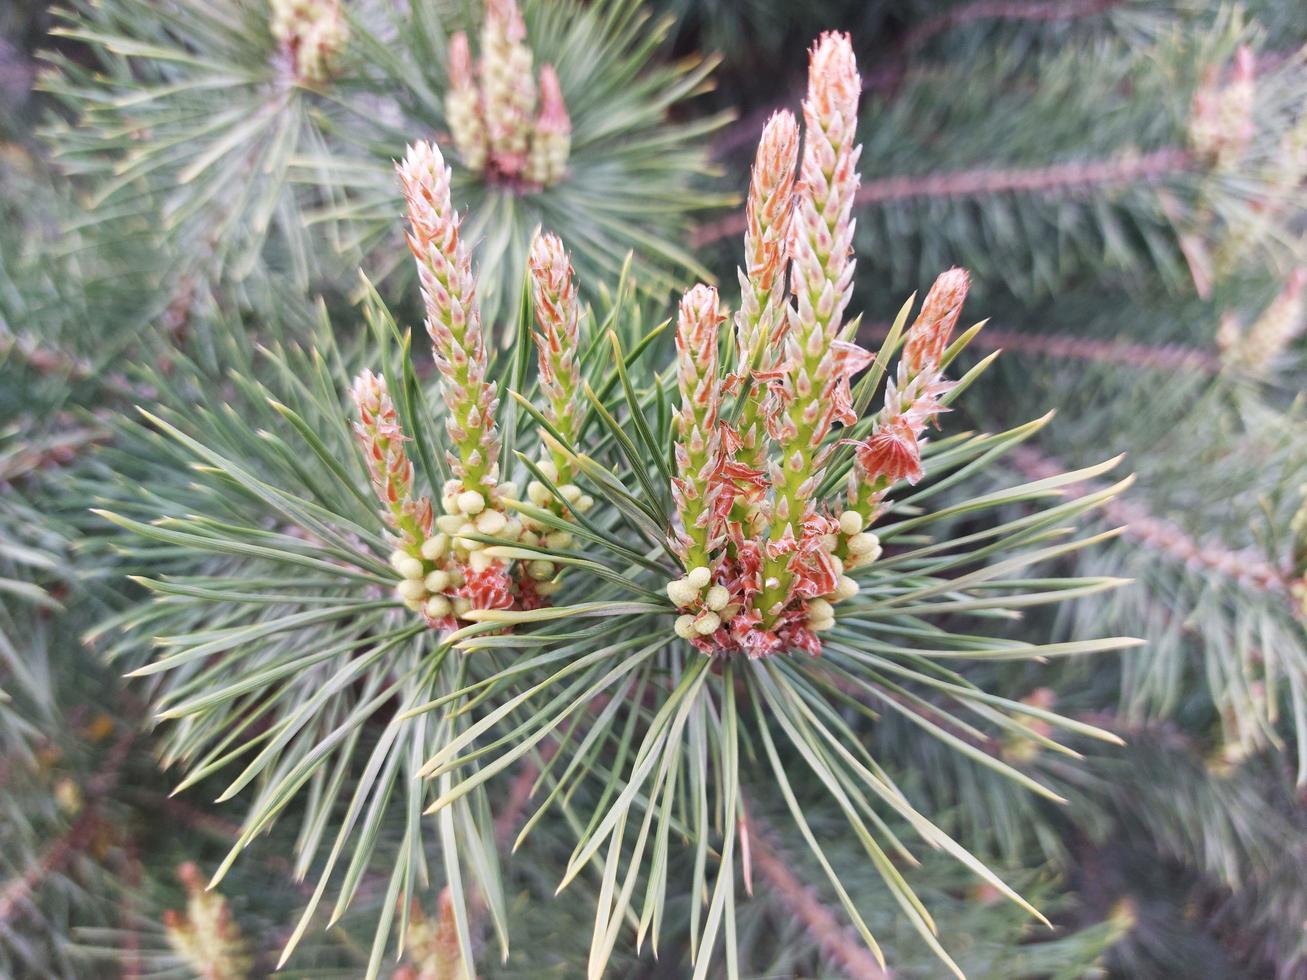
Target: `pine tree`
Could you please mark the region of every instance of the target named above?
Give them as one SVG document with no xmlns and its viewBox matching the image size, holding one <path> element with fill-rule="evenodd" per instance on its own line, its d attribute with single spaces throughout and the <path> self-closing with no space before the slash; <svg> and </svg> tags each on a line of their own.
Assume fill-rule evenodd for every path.
<svg viewBox="0 0 1307 980">
<path fill-rule="evenodd" d="M 666 17 L 634 3 L 104 0 L 58 12 L 17 4 L 0 18 L 0 191 L 0 974 L 18 976 L 571 976 L 1294 976 L 1304 968 L 1301 786 L 1307 779 L 1307 447 L 1303 429 L 1307 21 L 1289 5 L 1010 2 L 666 4 Z"/>
</svg>

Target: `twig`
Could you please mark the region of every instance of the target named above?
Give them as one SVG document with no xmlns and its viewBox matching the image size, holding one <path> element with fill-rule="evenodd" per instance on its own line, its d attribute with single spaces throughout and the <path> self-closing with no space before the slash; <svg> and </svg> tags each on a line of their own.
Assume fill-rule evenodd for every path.
<svg viewBox="0 0 1307 980">
<path fill-rule="evenodd" d="M 43 344 L 29 336 L 12 334 L 0 328 L 0 358 L 17 357 L 33 370 L 42 374 L 59 374 L 73 380 L 86 380 L 95 373 L 93 365 L 88 361 L 70 353 Z"/>
<path fill-rule="evenodd" d="M 126 934 L 123 946 L 122 980 L 141 980 L 143 972 L 141 957 L 141 941 L 139 923 L 138 899 L 143 881 L 143 872 L 138 845 L 134 839 L 126 843 L 127 865 L 125 872 L 126 891 L 124 897 L 123 921 Z"/>
<path fill-rule="evenodd" d="M 54 434 L 45 445 L 22 449 L 7 457 L 0 458 L 0 487 L 39 470 L 68 464 L 82 451 L 109 440 L 109 433 L 106 429 L 87 427 L 82 427 Z"/>
<path fill-rule="evenodd" d="M 1192 160 L 1185 149 L 1169 147 L 1142 154 L 1130 154 L 1103 160 L 1077 161 L 1032 168 L 981 168 L 974 170 L 909 177 L 892 177 L 869 181 L 857 193 L 858 204 L 877 203 L 921 197 L 944 197 L 969 196 L 1007 192 L 1038 193 L 1087 187 L 1097 187 L 1152 180 L 1188 169 Z"/>
<path fill-rule="evenodd" d="M 1291 581 L 1287 572 L 1266 561 L 1251 549 L 1235 550 L 1218 545 L 1201 544 L 1172 522 L 1151 515 L 1145 508 L 1131 501 L 1114 498 L 1103 504 L 1104 514 L 1113 522 L 1126 526 L 1125 536 L 1182 562 L 1193 571 L 1201 573 L 1214 572 L 1254 590 L 1289 598 Z M 1043 479 L 1065 471 L 1063 466 L 1056 460 L 1029 446 L 1021 446 L 1013 450 L 1012 457 L 1017 468 L 1030 479 Z M 1086 482 L 1065 487 L 1068 494 L 1085 495 L 1102 489 L 1102 485 Z"/>
<path fill-rule="evenodd" d="M 0 361 L 11 356 L 20 359 L 35 372 L 45 375 L 61 376 L 73 381 L 94 382 L 110 393 L 133 399 L 152 399 L 153 393 L 134 384 L 121 373 L 106 373 L 89 360 L 40 342 L 30 336 L 11 333 L 0 323 Z"/>
<path fill-rule="evenodd" d="M 506 851 L 511 845 L 521 825 L 524 812 L 530 798 L 532 788 L 541 771 L 535 762 L 528 760 L 511 782 L 507 799 L 494 821 L 494 829 L 495 839 L 501 851 Z M 541 750 L 542 760 L 547 761 L 557 749 L 557 743 L 551 740 Z"/>
<path fill-rule="evenodd" d="M 234 843 L 240 839 L 242 832 L 240 825 L 221 816 L 203 811 L 182 799 L 171 797 L 164 801 L 164 808 L 169 815 L 179 820 L 191 829 L 210 834 L 220 839 Z M 307 896 L 312 895 L 312 889 L 296 875 L 293 863 L 285 855 L 273 854 L 265 857 L 264 866 L 269 870 L 284 877 L 300 895 Z"/>
<path fill-rule="evenodd" d="M 951 198 L 1003 193 L 1037 194 L 1151 181 L 1188 170 L 1192 162 L 1188 153 L 1180 148 L 1168 147 L 1141 154 L 1124 155 L 1102 160 L 1077 161 L 1032 168 L 980 168 L 949 173 L 886 177 L 866 181 L 854 199 L 858 205 L 879 204 L 921 198 Z M 744 232 L 746 226 L 743 211 L 695 228 L 691 235 L 691 245 L 697 248 Z"/>
<path fill-rule="evenodd" d="M 982 350 L 1006 349 L 1058 358 L 1065 358 L 1126 365 L 1147 370 L 1170 371 L 1184 370 L 1210 374 L 1217 374 L 1221 368 L 1220 358 L 1212 352 L 1177 344 L 1151 345 L 1113 340 L 1105 341 L 1058 335 L 1049 335 L 988 329 L 976 336 L 972 343 Z"/>
<path fill-rule="evenodd" d="M 529 758 L 511 783 L 508 797 L 494 822 L 496 841 L 501 850 L 508 849 L 522 822 L 522 815 L 530 799 L 532 789 L 540 773 L 540 766 L 548 764 L 560 747 L 560 739 L 550 738 L 544 741 L 537 753 L 538 762 Z M 602 711 L 610 702 L 610 696 L 605 694 L 594 698 L 588 706 L 589 713 L 594 714 Z M 565 736 L 578 719 L 571 719 L 560 730 L 560 735 Z"/>
<path fill-rule="evenodd" d="M 207 833 L 224 840 L 234 842 L 240 838 L 242 829 L 240 825 L 221 816 L 203 811 L 178 797 L 169 797 L 164 802 L 164 808 L 168 815 L 179 820 L 189 828 Z"/>
<path fill-rule="evenodd" d="M 801 881 L 771 845 L 771 830 L 759 817 L 749 816 L 745 822 L 749 837 L 752 866 L 791 916 L 802 924 L 826 957 L 841 968 L 851 980 L 891 980 L 892 974 L 880 965 L 868 949 L 850 935 L 834 912 L 819 900 L 813 889 Z"/>
<path fill-rule="evenodd" d="M 1064 335 L 1009 331 L 988 327 L 975 336 L 970 345 L 979 350 L 1009 350 L 1061 359 L 1071 359 L 1123 365 L 1146 370 L 1169 371 L 1193 371 L 1205 374 L 1217 374 L 1221 369 L 1221 359 L 1212 352 L 1179 344 L 1153 345 L 1114 340 L 1093 340 Z M 866 331 L 867 338 L 883 341 L 889 330 L 887 325 L 877 324 Z"/>
<path fill-rule="evenodd" d="M 915 51 L 936 35 L 952 28 L 985 20 L 1055 21 L 1077 19 L 1101 14 L 1120 4 L 1121 0 L 1026 0 L 975 0 L 927 19 L 904 35 L 902 46 L 906 51 Z"/>
<path fill-rule="evenodd" d="M 16 106 L 29 96 L 35 74 L 35 68 L 31 61 L 10 41 L 4 37 L 0 37 L 0 95 Z"/>
<path fill-rule="evenodd" d="M 1199 739 L 1180 728 L 1173 720 L 1156 718 L 1137 720 L 1122 717 L 1114 710 L 1076 712 L 1073 717 L 1077 720 L 1111 732 L 1128 741 L 1136 741 L 1146 738 L 1167 749 L 1200 752 Z"/>
<path fill-rule="evenodd" d="M 101 772 L 89 781 L 83 810 L 69 828 L 49 845 L 41 856 L 22 876 L 8 883 L 0 893 L 0 926 L 6 925 L 29 900 L 34 892 L 47 877 L 62 868 L 93 839 L 98 818 L 97 805 L 118 783 L 123 765 L 137 734 L 130 726 L 118 739 L 106 757 Z"/>
</svg>

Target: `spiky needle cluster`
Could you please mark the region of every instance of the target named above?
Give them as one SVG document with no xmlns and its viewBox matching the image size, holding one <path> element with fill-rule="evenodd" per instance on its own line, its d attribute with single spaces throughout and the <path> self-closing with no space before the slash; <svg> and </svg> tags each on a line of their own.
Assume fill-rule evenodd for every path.
<svg viewBox="0 0 1307 980">
<path fill-rule="evenodd" d="M 409 147 L 397 169 L 407 204 L 410 249 L 416 259 L 426 318 L 446 409 L 447 462 L 453 476 L 441 490 L 441 515 L 434 516 L 430 499 L 416 495 L 413 466 L 404 449 L 405 436 L 384 379 L 367 370 L 357 377 L 353 393 L 358 420 L 355 426 L 375 492 L 397 545 L 390 562 L 401 578 L 397 591 L 404 604 L 438 628 L 453 628 L 468 609 L 533 609 L 558 587 L 556 564 L 544 558 L 507 560 L 477 536 L 501 539 L 500 549 L 517 544 L 562 549 L 572 544 L 568 531 L 550 530 L 511 511 L 519 491 L 513 483 L 499 481 L 496 387 L 487 377 L 488 364 L 470 255 L 460 236 L 461 218 L 451 206 L 449 170 L 435 145 L 421 141 Z M 581 384 L 577 363 L 580 311 L 569 258 L 556 236 L 544 235 L 533 245 L 531 267 L 539 331 L 536 336 L 547 416 L 564 440 L 577 436 Z M 562 516 L 589 509 L 595 502 L 572 482 L 567 456 L 556 443 L 539 467 L 558 492 L 535 480 L 528 487 L 529 500 Z"/>
<path fill-rule="evenodd" d="M 677 331 L 678 377 L 681 399 L 674 494 L 680 521 L 675 545 L 688 573 L 668 585 L 668 595 L 682 611 L 675 630 L 706 653 L 741 651 L 755 657 L 792 649 L 820 651 L 818 633 L 834 625 L 834 603 L 858 591 L 846 569 L 876 560 L 880 543 L 866 528 L 877 518 L 888 490 L 901 481 L 916 482 L 922 475 L 921 444 L 925 428 L 943 410 L 940 400 L 953 386 L 942 377 L 941 364 L 968 285 L 966 272 L 951 269 L 937 280 L 910 330 L 897 374 L 887 382 L 884 407 L 854 449 L 846 497 L 841 503 L 817 499 L 841 442 L 835 427 L 858 424 L 850 380 L 872 362 L 872 355 L 852 342 L 859 321 L 845 319 L 854 274 L 852 209 L 859 181 L 855 137 L 860 81 L 848 36 L 828 32 L 811 51 L 808 94 L 804 104 L 805 140 L 796 180 L 797 124 L 788 112 L 774 115 L 763 132 L 750 186 L 734 370 L 725 373 L 719 366 L 717 325 L 723 317 L 714 289 L 696 285 L 682 301 Z M 722 416 L 723 397 L 736 394 L 734 419 Z M 787 272 L 792 301 L 784 300 Z"/>
<path fill-rule="evenodd" d="M 449 90 L 446 96 L 446 113 L 454 143 L 465 166 L 500 181 L 538 187 L 555 183 L 564 175 L 571 144 L 571 124 L 556 71 L 550 64 L 541 65 L 538 84 L 533 74 L 533 55 L 526 42 L 526 26 L 515 0 L 487 0 L 480 41 L 481 59 L 474 64 L 469 39 L 463 31 L 451 36 L 449 48 Z"/>
<path fill-rule="evenodd" d="M 293 76 L 299 81 L 311 85 L 321 84 L 333 74 L 340 55 L 348 40 L 348 26 L 344 18 L 339 0 L 271 0 L 271 31 L 290 61 Z"/>
</svg>

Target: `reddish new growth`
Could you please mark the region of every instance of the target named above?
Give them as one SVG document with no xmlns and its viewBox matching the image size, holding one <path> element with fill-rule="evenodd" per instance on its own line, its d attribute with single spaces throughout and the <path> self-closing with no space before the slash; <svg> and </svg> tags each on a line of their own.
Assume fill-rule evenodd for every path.
<svg viewBox="0 0 1307 980">
<path fill-rule="evenodd" d="M 672 483 L 673 495 L 684 526 L 677 538 L 677 549 L 689 569 L 704 564 L 720 538 L 725 509 L 721 506 L 731 488 L 720 476 L 725 461 L 721 448 L 721 429 L 718 422 L 723 394 L 718 376 L 718 333 L 725 316 L 719 307 L 717 290 L 701 284 L 686 293 L 680 304 L 676 334 L 677 378 L 682 404 L 674 422 L 678 441 L 675 448 L 677 474 Z"/>
<path fill-rule="evenodd" d="M 788 327 L 785 294 L 794 201 L 799 134 L 797 121 L 790 112 L 778 112 L 770 118 L 761 135 L 748 196 L 744 267 L 738 271 L 742 298 L 735 320 L 739 370 L 725 381 L 729 393 L 739 399 L 740 410 L 733 426 L 726 426 L 725 438 L 738 442 L 735 459 L 742 471 L 730 516 L 756 534 L 762 525 L 765 481 L 757 478 L 765 474 L 768 436 L 761 394 L 767 381 L 779 378 L 780 344 Z"/>
<path fill-rule="evenodd" d="M 540 474 L 557 487 L 557 495 L 543 482 L 534 479 L 527 484 L 527 497 L 534 506 L 550 510 L 556 515 L 570 519 L 576 513 L 587 514 L 595 502 L 573 482 L 573 459 L 565 447 L 576 443 L 585 409 L 584 387 L 579 366 L 581 311 L 571 261 L 558 236 L 546 233 L 538 235 L 532 245 L 528 261 L 537 331 L 533 335 L 537 349 L 539 384 L 545 401 L 544 414 L 554 432 L 541 429 L 542 456 L 537 465 Z M 523 514 L 524 540 L 529 544 L 542 544 L 553 552 L 568 549 L 575 544 L 571 532 L 554 528 L 528 514 Z M 554 563 L 541 559 L 528 566 L 543 579 L 554 579 Z M 557 586 L 556 579 L 542 586 L 547 590 Z"/>
<path fill-rule="evenodd" d="M 533 54 L 527 43 L 527 28 L 515 0 L 487 0 L 480 40 L 481 58 L 474 63 L 468 36 L 461 31 L 451 36 L 449 50 L 449 84 L 445 101 L 451 137 L 465 166 L 495 182 L 525 189 L 536 189 L 556 183 L 564 176 L 571 145 L 571 124 L 557 73 L 550 64 L 540 66 L 538 85 L 533 70 Z"/>
<path fill-rule="evenodd" d="M 393 532 L 395 548 L 389 560 L 401 579 L 395 590 L 404 604 L 435 628 L 454 629 L 469 610 L 538 609 L 559 586 L 553 561 L 503 556 L 505 546 L 565 548 L 572 544 L 566 532 L 539 533 L 511 511 L 519 492 L 515 484 L 499 481 L 496 387 L 488 378 L 488 363 L 470 254 L 460 235 L 461 219 L 450 202 L 450 172 L 433 143 L 411 145 L 397 169 L 405 195 L 410 228 L 408 242 L 417 264 L 429 335 L 446 410 L 447 458 L 452 477 L 440 491 L 441 514 L 435 517 L 430 499 L 414 495 L 414 468 L 404 449 L 405 438 L 384 379 L 366 370 L 355 381 L 356 429 L 383 517 Z M 548 409 L 560 432 L 571 433 L 575 426 L 578 375 L 576 370 L 578 309 L 570 262 L 557 239 L 546 235 L 533 253 L 542 336 L 542 374 L 547 376 Z M 594 501 L 569 482 L 560 488 L 568 507 L 584 513 Z"/>
<path fill-rule="evenodd" d="M 332 76 L 349 36 L 348 27 L 339 0 L 270 0 L 270 30 L 289 62 L 292 73 L 298 82 L 309 85 L 320 85 Z"/>
<path fill-rule="evenodd" d="M 1217 339 L 1224 366 L 1257 377 L 1266 377 L 1278 366 L 1293 343 L 1307 328 L 1307 266 L 1291 270 L 1282 288 L 1270 305 L 1245 329 L 1240 327 L 1234 314 L 1228 314 L 1222 323 Z"/>
<path fill-rule="evenodd" d="M 528 260 L 536 322 L 539 328 L 533 335 L 538 354 L 539 384 L 546 401 L 546 417 L 565 442 L 574 442 L 579 434 L 579 425 L 584 406 L 582 382 L 578 364 L 580 311 L 571 262 L 561 241 L 556 235 L 546 233 L 537 236 L 532 245 Z M 556 471 L 551 478 L 562 485 L 570 482 L 571 469 L 567 454 L 556 444 L 550 454 Z"/>
<path fill-rule="evenodd" d="M 179 867 L 177 874 L 187 894 L 186 910 L 165 910 L 163 917 L 164 934 L 171 949 L 192 973 L 213 980 L 239 980 L 250 975 L 253 965 L 253 957 L 224 897 L 216 891 L 206 889 L 204 878 L 195 863 L 187 862 Z"/>
<path fill-rule="evenodd" d="M 416 895 L 410 901 L 408 915 L 409 926 L 406 947 L 406 958 L 408 962 L 393 974 L 392 980 L 440 980 L 462 974 L 462 959 L 455 919 L 455 902 L 451 888 L 447 884 L 438 895 L 436 917 L 429 917 Z"/>
<path fill-rule="evenodd" d="M 848 507 L 870 524 L 879 514 L 881 502 L 892 485 L 904 481 L 914 485 L 922 476 L 921 440 L 926 427 L 944 410 L 939 400 L 955 385 L 943 377 L 940 362 L 956 325 L 969 285 L 969 275 L 962 269 L 951 269 L 940 275 L 928 293 L 921 310 L 908 335 L 896 376 L 887 381 L 884 406 L 868 439 L 854 444 L 855 465 L 848 484 Z"/>
<path fill-rule="evenodd" d="M 403 445 L 406 441 L 384 379 L 366 369 L 356 379 L 352 393 L 358 415 L 355 429 L 363 449 L 365 461 L 374 491 L 384 508 L 383 517 L 395 533 L 401 546 L 414 554 L 431 532 L 433 517 L 430 499 L 426 497 L 414 498 L 414 470 Z"/>
<path fill-rule="evenodd" d="M 1256 132 L 1254 114 L 1256 94 L 1255 77 L 1255 56 L 1251 48 L 1242 44 L 1236 51 L 1227 77 L 1223 78 L 1220 71 L 1214 68 L 1208 71 L 1194 96 L 1188 136 L 1191 149 L 1200 160 L 1215 168 L 1231 168 L 1242 158 Z"/>
<path fill-rule="evenodd" d="M 763 135 L 750 187 L 740 314 L 736 318 L 736 364 L 720 366 L 717 326 L 722 317 L 715 291 L 698 285 L 682 301 L 676 336 L 681 407 L 675 419 L 677 471 L 672 490 L 680 521 L 671 542 L 687 573 L 667 585 L 668 595 L 681 611 L 675 631 L 707 654 L 742 652 L 754 658 L 797 649 L 819 654 L 822 632 L 835 626 L 835 604 L 856 594 L 859 587 L 848 572 L 877 560 L 881 545 L 868 528 L 882 512 L 884 498 L 895 485 L 922 478 L 924 431 L 944 409 L 941 400 L 953 386 L 941 369 L 969 285 L 966 272 L 953 268 L 938 278 L 908 332 L 898 371 L 887 379 L 882 410 L 862 427 L 855 409 L 851 380 L 872 362 L 872 355 L 852 342 L 859 320 L 845 318 L 854 272 L 852 211 L 859 183 L 855 137 L 859 78 L 848 36 L 825 33 L 811 52 L 803 153 L 796 173 L 797 126 L 787 113 L 773 117 Z M 847 489 L 833 499 L 821 500 L 818 494 L 842 448 L 853 455 Z M 841 438 L 854 426 L 863 438 Z M 783 298 L 787 277 L 793 301 Z"/>
</svg>

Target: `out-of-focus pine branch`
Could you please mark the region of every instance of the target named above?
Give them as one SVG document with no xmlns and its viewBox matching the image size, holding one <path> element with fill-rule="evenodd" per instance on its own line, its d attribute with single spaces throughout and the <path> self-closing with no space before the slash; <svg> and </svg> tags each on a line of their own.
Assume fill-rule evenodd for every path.
<svg viewBox="0 0 1307 980">
<path fill-rule="evenodd" d="M 961 198 L 1008 193 L 1057 195 L 1110 190 L 1115 186 L 1147 184 L 1190 171 L 1193 163 L 1182 148 L 1165 148 L 1142 155 L 1102 161 L 1083 161 L 1045 166 L 1026 170 L 991 168 L 908 177 L 887 177 L 868 181 L 859 188 L 855 199 L 860 206 L 922 198 Z M 742 233 L 746 226 L 743 215 L 733 215 L 710 225 L 697 227 L 692 240 L 696 246 L 704 246 Z"/>
<path fill-rule="evenodd" d="M 1106 519 L 1123 527 L 1125 537 L 1161 553 L 1170 559 L 1184 565 L 1201 578 L 1215 573 L 1253 591 L 1289 600 L 1294 583 L 1289 568 L 1273 564 L 1251 549 L 1235 550 L 1216 544 L 1205 544 L 1196 540 L 1175 524 L 1152 515 L 1141 505 L 1128 499 L 1116 499 L 1103 509 Z M 1014 451 L 1013 461 L 1028 478 L 1041 479 L 1062 471 L 1065 465 L 1029 446 Z M 1065 488 L 1068 495 L 1079 496 L 1100 490 L 1104 487 L 1085 484 Z M 1298 615 L 1299 611 L 1295 604 L 1288 606 L 1291 614 Z"/>
<path fill-rule="evenodd" d="M 749 865 L 759 888 L 765 888 L 794 919 L 801 923 L 811 942 L 851 980 L 888 980 L 894 975 L 879 964 L 841 923 L 838 915 L 820 901 L 811 887 L 796 877 L 787 861 L 776 849 L 770 827 L 758 817 L 749 817 L 747 822 Z"/>
</svg>

